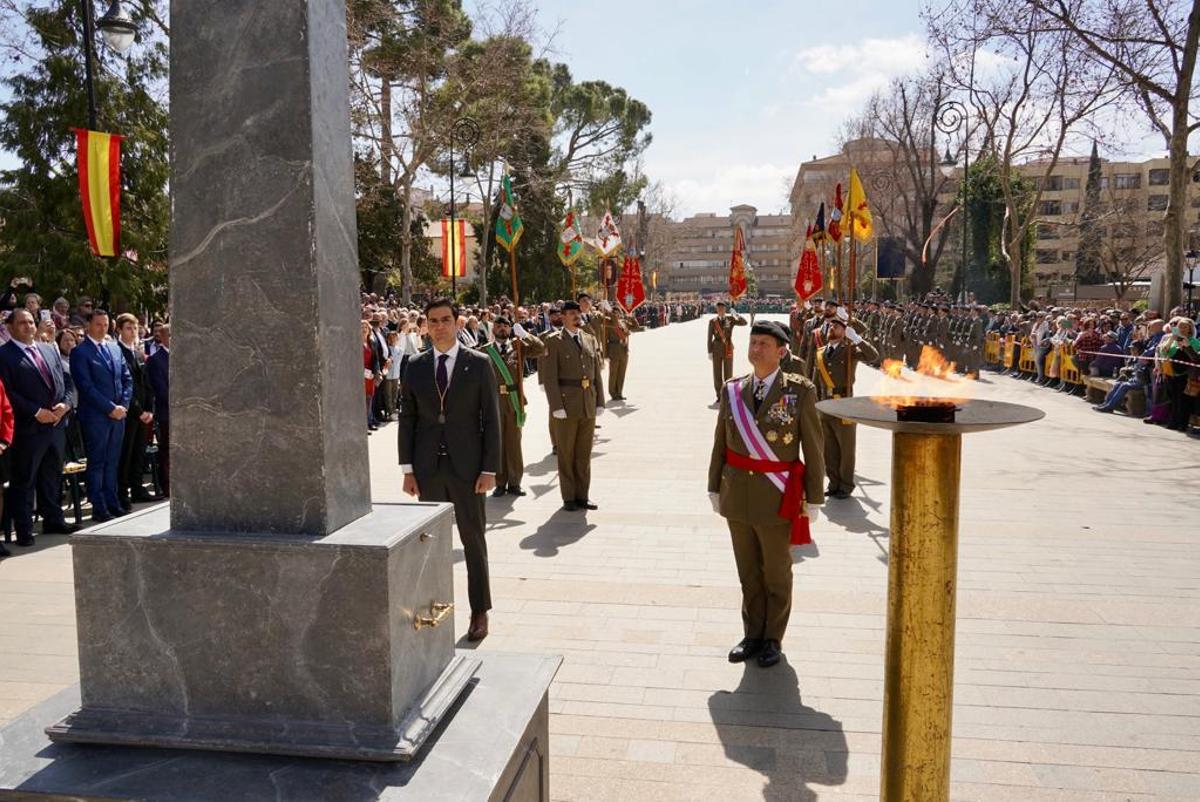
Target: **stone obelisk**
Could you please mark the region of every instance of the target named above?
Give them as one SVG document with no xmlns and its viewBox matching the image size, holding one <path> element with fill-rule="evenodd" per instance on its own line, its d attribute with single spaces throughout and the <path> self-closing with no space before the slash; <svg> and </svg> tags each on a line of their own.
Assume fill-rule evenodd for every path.
<svg viewBox="0 0 1200 802">
<path fill-rule="evenodd" d="M 81 687 L 81 708 L 46 730 L 53 740 L 129 744 L 391 761 L 411 759 L 470 679 L 481 661 L 454 653 L 452 564 L 448 505 L 371 505 L 362 371 L 345 0 L 175 0 L 171 5 L 171 255 L 173 494 L 170 507 L 114 522 L 74 538 Z"/>
</svg>

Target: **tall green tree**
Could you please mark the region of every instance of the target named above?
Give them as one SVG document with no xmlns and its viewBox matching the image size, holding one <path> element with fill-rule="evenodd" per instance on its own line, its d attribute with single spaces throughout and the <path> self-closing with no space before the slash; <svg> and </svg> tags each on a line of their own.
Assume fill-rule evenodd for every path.
<svg viewBox="0 0 1200 802">
<path fill-rule="evenodd" d="M 99 130 L 122 134 L 121 256 L 101 259 L 91 253 L 82 212 L 73 127 L 86 127 L 88 118 L 79 3 L 33 3 L 24 10 L 24 58 L 17 61 L 5 83 L 9 97 L 0 106 L 0 147 L 16 156 L 18 166 L 0 172 L 0 277 L 28 273 L 43 296 L 62 294 L 72 299 L 84 294 L 133 309 L 165 309 L 169 206 L 166 188 L 168 176 L 168 114 L 160 97 L 165 91 L 168 64 L 165 40 L 157 34 L 141 39 L 125 57 L 110 53 L 97 38 L 95 70 Z M 129 8 L 142 31 L 164 29 L 154 2 L 143 2 Z"/>
<path fill-rule="evenodd" d="M 1104 234 L 1103 225 L 1100 221 L 1101 211 L 1101 163 L 1096 142 L 1093 141 L 1088 170 L 1083 207 L 1081 211 L 1078 248 L 1076 254 L 1075 279 L 1080 284 L 1096 284 L 1102 282 L 1101 248 Z"/>
</svg>

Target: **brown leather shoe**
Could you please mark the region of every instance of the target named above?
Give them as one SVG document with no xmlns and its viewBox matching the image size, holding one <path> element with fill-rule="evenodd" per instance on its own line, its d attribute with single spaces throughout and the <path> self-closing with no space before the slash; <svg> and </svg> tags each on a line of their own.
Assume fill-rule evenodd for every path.
<svg viewBox="0 0 1200 802">
<path fill-rule="evenodd" d="M 471 617 L 471 622 L 467 634 L 467 639 L 474 642 L 483 640 L 488 634 L 488 615 L 486 611 L 473 611 Z"/>
</svg>

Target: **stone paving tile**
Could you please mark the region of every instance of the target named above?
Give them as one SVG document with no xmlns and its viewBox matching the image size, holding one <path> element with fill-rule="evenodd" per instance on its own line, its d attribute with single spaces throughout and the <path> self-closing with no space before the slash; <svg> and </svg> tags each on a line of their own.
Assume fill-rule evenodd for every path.
<svg viewBox="0 0 1200 802">
<path fill-rule="evenodd" d="M 593 489 L 601 510 L 585 516 L 561 512 L 546 432 L 544 395 L 532 391 L 524 499 L 489 500 L 489 547 L 496 604 L 484 649 L 560 653 L 566 659 L 551 692 L 551 796 L 557 800 L 870 800 L 878 797 L 891 448 L 885 433 L 859 428 L 859 491 L 851 501 L 826 504 L 815 527 L 816 546 L 796 552 L 794 605 L 783 666 L 767 671 L 728 664 L 723 656 L 739 635 L 739 592 L 726 528 L 709 510 L 704 488 L 713 418 L 701 322 L 641 333 L 634 340 L 627 389 L 633 401 L 601 417 Z M 1196 555 L 1194 512 L 1177 501 L 1200 492 L 1194 444 L 1121 417 L 1093 415 L 1085 404 L 1003 377 L 986 376 L 976 389 L 981 396 L 1041 406 L 1048 417 L 1036 426 L 966 437 L 963 449 L 953 799 L 987 802 L 1100 802 L 1200 798 L 1200 557 Z M 76 679 L 71 561 L 64 537 L 52 539 L 0 565 L 0 721 L 13 716 Z M 370 439 L 375 500 L 401 501 L 393 430 L 386 427 Z M 1119 483 L 1077 470 L 1078 454 L 1108 454 L 1118 442 L 1125 457 Z M 457 632 L 466 628 L 465 569 L 456 548 Z M 1138 486 L 1138 504 L 1115 501 L 1122 488 Z M 878 375 L 862 367 L 858 389 L 868 392 Z"/>
</svg>

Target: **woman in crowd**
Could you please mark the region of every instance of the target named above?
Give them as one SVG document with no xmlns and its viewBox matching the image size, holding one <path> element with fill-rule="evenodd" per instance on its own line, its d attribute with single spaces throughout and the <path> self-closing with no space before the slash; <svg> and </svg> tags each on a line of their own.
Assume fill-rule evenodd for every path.
<svg viewBox="0 0 1200 802">
<path fill-rule="evenodd" d="M 376 386 L 375 379 L 381 372 L 381 367 L 375 351 L 371 346 L 370 341 L 372 334 L 371 326 L 369 321 L 362 321 L 361 325 L 363 357 L 363 371 L 366 397 L 365 401 L 368 426 L 369 433 L 378 429 L 372 414 L 372 404 Z"/>
<path fill-rule="evenodd" d="M 1192 393 L 1200 389 L 1200 368 L 1194 367 L 1200 364 L 1200 340 L 1196 339 L 1195 324 L 1188 318 L 1181 316 L 1170 319 L 1168 326 L 1168 332 L 1160 343 L 1157 353 L 1169 410 L 1164 424 L 1168 429 L 1185 432 L 1197 398 Z"/>
</svg>

